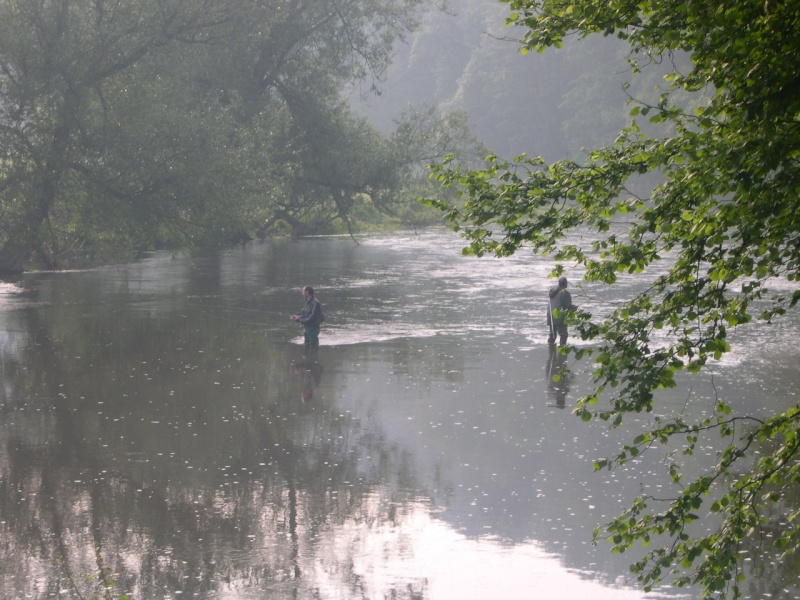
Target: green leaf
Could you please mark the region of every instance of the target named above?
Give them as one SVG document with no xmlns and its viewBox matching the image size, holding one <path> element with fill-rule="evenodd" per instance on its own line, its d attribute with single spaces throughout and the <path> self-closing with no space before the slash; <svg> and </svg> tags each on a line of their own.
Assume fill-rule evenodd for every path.
<svg viewBox="0 0 800 600">
<path fill-rule="evenodd" d="M 748 328 L 748 337 L 784 317 L 800 303 L 800 290 L 785 287 L 800 279 L 800 212 L 797 203 L 800 168 L 796 103 L 786 89 L 800 51 L 800 36 L 789 26 L 794 14 L 786 3 L 656 2 L 634 5 L 616 0 L 578 4 L 511 0 L 515 11 L 523 11 L 527 48 L 557 48 L 565 36 L 615 35 L 630 46 L 631 73 L 648 79 L 650 62 L 668 70 L 663 84 L 647 98 L 630 82 L 623 86 L 636 104 L 620 106 L 632 118 L 611 146 L 587 149 L 585 158 L 507 167 L 494 162 L 467 174 L 460 220 L 480 227 L 493 223 L 494 235 L 468 238 L 481 250 L 503 256 L 524 248 L 572 265 L 576 272 L 585 273 L 582 291 L 590 298 L 604 286 L 620 285 L 621 274 L 634 275 L 639 294 L 621 285 L 613 306 L 575 312 L 573 324 L 592 353 L 570 348 L 577 358 L 591 359 L 590 389 L 575 411 L 585 422 L 597 417 L 616 427 L 627 417 L 643 427 L 610 459 L 595 462 L 595 469 L 619 467 L 656 442 L 669 447 L 668 476 L 680 493 L 662 498 L 657 507 L 637 498 L 603 529 L 618 553 L 638 541 L 656 546 L 630 567 L 648 589 L 672 572 L 678 585 L 696 584 L 702 597 L 740 594 L 742 547 L 760 543 L 758 536 L 771 527 L 780 532 L 787 523 L 768 523 L 767 504 L 787 504 L 800 488 L 800 418 L 794 408 L 772 413 L 757 399 L 760 420 L 747 416 L 725 395 L 727 382 L 714 388 L 713 411 L 688 411 L 668 420 L 673 407 L 662 407 L 659 391 L 677 386 L 690 403 L 700 403 L 694 382 L 745 336 L 729 334 L 728 328 Z M 782 551 L 800 550 L 800 534 L 795 529 L 776 540 Z M 725 441 L 714 464 L 706 466 L 707 447 L 719 447 Z M 687 526 L 696 520 L 713 523 L 711 531 Z M 679 66 L 676 49 L 692 58 Z M 635 117 L 649 116 L 648 128 L 640 127 Z"/>
</svg>

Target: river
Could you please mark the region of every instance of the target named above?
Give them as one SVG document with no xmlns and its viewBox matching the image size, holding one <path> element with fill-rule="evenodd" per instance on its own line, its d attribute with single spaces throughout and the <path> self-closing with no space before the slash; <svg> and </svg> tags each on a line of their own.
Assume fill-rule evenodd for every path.
<svg viewBox="0 0 800 600">
<path fill-rule="evenodd" d="M 587 364 L 571 364 L 572 375 L 556 383 L 550 378 L 564 358 L 548 349 L 543 299 L 553 262 L 524 252 L 504 260 L 460 256 L 461 241 L 446 229 L 370 236 L 274 240 L 209 257 L 175 258 L 161 253 L 133 263 L 86 271 L 29 274 L 0 284 L 0 593 L 4 599 L 88 598 L 97 593 L 148 599 L 251 600 L 267 598 L 470 600 L 488 598 L 632 599 L 693 597 L 693 591 L 663 587 L 647 595 L 637 589 L 626 568 L 636 555 L 611 555 L 608 545 L 591 545 L 592 530 L 620 512 L 639 491 L 668 489 L 666 470 L 657 452 L 613 472 L 593 472 L 592 459 L 612 455 L 644 422 L 633 419 L 620 429 L 579 421 L 569 410 L 587 389 Z M 738 411 L 761 416 L 797 403 L 800 320 L 795 313 L 778 325 L 735 331 L 734 351 L 708 373 L 686 381 L 659 399 L 659 411 L 706 415 L 720 394 Z M 303 284 L 314 284 L 326 313 L 318 364 L 303 361 L 301 331 L 287 317 L 301 308 Z M 773 557 L 754 571 L 746 587 L 750 598 L 797 598 L 797 563 Z M 578 272 L 570 273 L 574 302 L 602 312 L 641 285 L 641 278 L 623 278 L 615 288 L 583 287 Z M 692 460 L 695 473 L 714 462 L 716 448 L 709 442 Z"/>
</svg>

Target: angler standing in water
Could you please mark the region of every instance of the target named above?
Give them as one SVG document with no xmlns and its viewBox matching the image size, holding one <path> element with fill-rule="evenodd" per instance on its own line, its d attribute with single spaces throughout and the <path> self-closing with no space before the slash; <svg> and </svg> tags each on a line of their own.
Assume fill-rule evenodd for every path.
<svg viewBox="0 0 800 600">
<path fill-rule="evenodd" d="M 313 287 L 306 284 L 302 289 L 302 294 L 306 302 L 303 310 L 299 313 L 290 316 L 290 319 L 303 325 L 304 339 L 304 357 L 312 357 L 316 358 L 319 348 L 319 341 L 320 325 L 324 321 L 324 317 L 321 304 L 316 298 Z"/>
<path fill-rule="evenodd" d="M 568 329 L 565 320 L 565 312 L 575 308 L 572 302 L 571 295 L 567 288 L 568 284 L 566 276 L 561 276 L 558 281 L 558 285 L 553 287 L 549 291 L 548 323 L 550 332 L 548 342 L 551 345 L 555 344 L 557 334 L 559 337 L 559 345 L 562 346 L 566 345 L 568 333 Z"/>
</svg>

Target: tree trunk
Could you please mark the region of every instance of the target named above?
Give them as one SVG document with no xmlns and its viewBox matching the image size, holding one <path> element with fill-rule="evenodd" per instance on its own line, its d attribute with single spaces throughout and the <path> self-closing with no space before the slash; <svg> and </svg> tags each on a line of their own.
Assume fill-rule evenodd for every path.
<svg viewBox="0 0 800 600">
<path fill-rule="evenodd" d="M 22 222 L 16 230 L 10 232 L 10 236 L 0 250 L 0 273 L 21 273 L 31 256 L 40 247 L 40 231 L 55 200 L 57 183 L 60 178 L 60 173 L 51 173 L 45 176 L 45 180 L 35 184 L 29 195 L 30 206 Z"/>
<path fill-rule="evenodd" d="M 275 225 L 278 221 L 284 221 L 292 227 L 295 236 L 312 235 L 320 230 L 328 222 L 322 219 L 315 219 L 307 223 L 284 210 L 279 210 L 256 231 L 256 236 L 260 239 L 264 239 L 269 229 Z"/>
<path fill-rule="evenodd" d="M 60 113 L 60 119 L 53 131 L 53 136 L 38 175 L 34 179 L 26 199 L 27 209 L 17 228 L 8 232 L 9 237 L 0 249 L 0 273 L 20 273 L 34 251 L 38 249 L 41 242 L 40 238 L 42 226 L 48 217 L 57 197 L 58 190 L 67 161 L 70 145 L 70 140 L 81 102 L 81 95 L 69 89 L 65 94 Z"/>
<path fill-rule="evenodd" d="M 30 256 L 32 251 L 32 245 L 28 244 L 23 244 L 12 241 L 8 241 L 0 250 L 0 275 L 5 274 L 16 274 L 22 272 L 24 264 Z"/>
</svg>

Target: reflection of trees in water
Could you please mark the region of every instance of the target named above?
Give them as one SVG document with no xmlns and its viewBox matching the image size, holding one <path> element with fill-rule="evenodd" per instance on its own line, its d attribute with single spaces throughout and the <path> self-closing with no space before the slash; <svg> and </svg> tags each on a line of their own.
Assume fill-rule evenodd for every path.
<svg viewBox="0 0 800 600">
<path fill-rule="evenodd" d="M 782 502 L 778 504 L 770 504 L 758 513 L 762 520 L 760 535 L 745 538 L 741 551 L 748 560 L 744 563 L 748 569 L 746 586 L 749 592 L 748 598 L 800 598 L 800 553 L 791 553 L 784 555 L 782 551 L 775 547 L 775 543 L 789 526 L 789 515 L 796 515 L 800 509 L 800 490 L 795 484 L 782 487 Z M 773 439 L 765 442 L 757 449 L 760 455 L 767 456 L 779 445 L 779 441 Z M 769 487 L 762 492 L 768 493 L 774 489 Z"/>
<path fill-rule="evenodd" d="M 416 386 L 421 389 L 430 389 L 432 383 L 442 379 L 449 382 L 458 382 L 463 380 L 465 368 L 465 358 L 462 345 L 468 342 L 449 337 L 442 337 L 427 341 L 426 348 L 425 360 L 419 360 L 419 345 L 414 339 L 405 339 L 395 340 L 391 346 L 392 352 L 391 361 L 394 375 L 405 376 L 414 381 Z"/>
<path fill-rule="evenodd" d="M 406 516 L 401 507 L 415 496 L 407 458 L 374 433 L 319 401 L 300 408 L 285 354 L 257 352 L 247 337 L 229 335 L 223 325 L 201 333 L 184 317 L 141 319 L 142 335 L 124 338 L 125 355 L 109 352 L 98 330 L 115 331 L 108 320 L 82 321 L 93 333 L 82 335 L 78 321 L 57 345 L 43 322 L 31 328 L 31 341 L 25 363 L 31 367 L 17 383 L 27 389 L 26 411 L 47 415 L 48 442 L 28 431 L 5 441 L 5 462 L 0 469 L 0 518 L 4 543 L 0 547 L 0 591 L 7 597 L 47 598 L 79 591 L 84 597 L 103 593 L 104 579 L 120 593 L 131 592 L 135 598 L 150 598 L 180 590 L 184 597 L 201 597 L 222 589 L 243 597 L 308 597 L 322 584 L 360 596 L 369 584 L 356 571 L 354 557 L 331 551 L 331 530 L 352 525 L 372 527 L 398 525 Z M 253 386 L 264 392 L 231 404 L 229 394 L 208 394 L 208 372 L 226 389 L 232 389 L 238 372 L 228 373 L 211 357 L 228 344 L 226 355 L 262 361 L 265 379 Z M 424 581 L 376 592 L 396 598 L 421 597 Z M 184 391 L 179 399 L 168 392 L 177 387 Z M 168 352 L 163 347 L 165 338 L 174 341 Z"/>
<path fill-rule="evenodd" d="M 758 545 L 748 543 L 745 549 L 752 559 L 745 563 L 750 565 L 746 587 L 749 592 L 745 597 L 756 598 L 800 598 L 800 555 L 796 553 L 784 555 L 774 547 L 773 543 L 785 529 L 785 516 L 771 515 L 768 524 L 764 528 L 764 536 Z M 799 498 L 795 498 L 793 503 L 796 510 Z"/>
<path fill-rule="evenodd" d="M 230 479 L 220 472 L 216 489 L 155 483 L 145 487 L 122 471 L 114 472 L 105 464 L 87 468 L 85 458 L 88 448 L 80 441 L 48 449 L 20 447 L 10 458 L 10 478 L 4 478 L 2 517 L 7 526 L 2 562 L 5 582 L 13 582 L 11 593 L 22 591 L 23 573 L 38 574 L 35 581 L 29 579 L 25 591 L 33 598 L 49 596 L 70 585 L 65 577 L 68 572 L 87 598 L 100 582 L 89 582 L 85 577 L 109 570 L 121 590 L 129 590 L 137 597 L 153 597 L 157 590 L 180 590 L 184 594 L 201 595 L 221 586 L 245 589 L 313 589 L 319 562 L 330 577 L 335 573 L 340 590 L 363 585 L 352 571 L 352 557 L 317 551 L 317 544 L 329 529 L 351 522 L 380 526 L 402 517 L 402 512 L 387 510 L 387 506 L 408 501 L 405 483 L 398 490 L 374 485 L 374 480 L 391 479 L 386 471 L 405 472 L 402 461 L 381 447 L 380 439 L 362 447 L 364 440 L 345 439 L 345 429 L 353 426 L 340 420 L 329 421 L 333 427 L 316 429 L 323 441 L 315 446 L 297 445 L 276 426 L 262 419 L 263 451 L 249 458 L 241 456 Z M 377 457 L 372 476 L 362 468 L 353 444 Z"/>
</svg>

